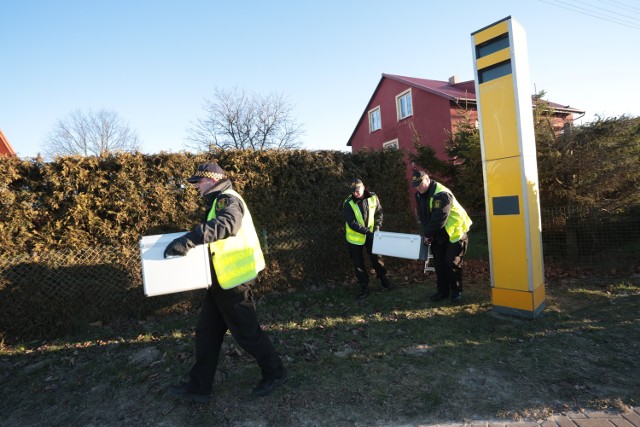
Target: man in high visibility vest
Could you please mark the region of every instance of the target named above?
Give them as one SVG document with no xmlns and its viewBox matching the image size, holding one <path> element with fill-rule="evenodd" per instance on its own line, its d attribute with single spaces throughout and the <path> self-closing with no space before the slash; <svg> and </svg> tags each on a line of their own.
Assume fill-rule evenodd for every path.
<svg viewBox="0 0 640 427">
<path fill-rule="evenodd" d="M 231 181 L 226 177 L 223 169 L 218 164 L 203 164 L 187 181 L 195 185 L 205 202 L 206 214 L 202 222 L 196 225 L 192 231 L 170 243 L 164 251 L 165 258 L 172 256 L 183 256 L 197 244 L 209 244 L 212 285 L 207 291 L 196 328 L 195 343 L 195 363 L 189 374 L 190 380 L 170 388 L 169 393 L 175 397 L 198 402 L 208 402 L 211 397 L 212 388 L 224 337 L 228 329 L 239 346 L 256 359 L 263 377 L 252 391 L 256 396 L 268 395 L 287 380 L 287 372 L 269 337 L 262 330 L 258 321 L 251 286 L 256 282 L 258 273 L 266 266 L 251 215 L 243 198 L 233 190 Z"/>
<path fill-rule="evenodd" d="M 462 297 L 462 259 L 467 250 L 468 242 L 468 232 L 472 223 L 466 212 L 458 202 L 452 192 L 443 185 L 429 178 L 428 174 L 423 171 L 414 171 L 412 177 L 412 185 L 416 190 L 416 204 L 419 220 L 422 228 L 423 242 L 431 247 L 437 283 L 437 291 L 430 299 L 434 301 L 439 301 L 446 298 L 450 298 L 452 302 L 459 302 Z"/>
<path fill-rule="evenodd" d="M 381 228 L 383 219 L 382 207 L 376 194 L 367 190 L 360 178 L 354 178 L 350 185 L 352 193 L 343 204 L 343 215 L 345 220 L 346 236 L 349 253 L 353 263 L 356 277 L 360 286 L 359 300 L 365 298 L 369 295 L 369 279 L 365 265 L 364 253 L 365 248 L 377 276 L 380 280 L 383 287 L 391 289 L 395 286 L 386 276 L 387 272 L 381 255 L 372 254 L 373 240 L 373 233 Z"/>
</svg>

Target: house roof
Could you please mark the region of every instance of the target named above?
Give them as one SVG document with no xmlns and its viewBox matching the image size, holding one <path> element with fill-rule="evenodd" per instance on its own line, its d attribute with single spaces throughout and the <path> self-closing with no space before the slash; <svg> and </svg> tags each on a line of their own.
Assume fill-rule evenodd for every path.
<svg viewBox="0 0 640 427">
<path fill-rule="evenodd" d="M 451 100 L 455 102 L 468 101 L 475 103 L 476 99 L 475 94 L 475 84 L 473 80 L 452 84 L 448 82 L 435 80 L 408 77 L 382 73 L 382 79 L 387 78 L 401 82 L 413 87 L 426 91 Z"/>
<path fill-rule="evenodd" d="M 397 81 L 411 87 L 425 91 L 447 99 L 458 104 L 476 104 L 475 85 L 474 80 L 452 83 L 448 81 L 443 81 L 410 77 L 383 73 L 382 76 L 367 105 L 368 106 L 380 87 L 385 78 Z M 571 113 L 584 114 L 584 111 L 573 108 L 568 105 L 564 105 L 548 101 L 544 101 L 551 108 L 560 113 L 571 114 Z M 349 139 L 347 146 L 351 146 L 351 141 L 357 129 L 357 125 Z M 359 125 L 367 112 L 366 107 L 358 122 Z"/>
<path fill-rule="evenodd" d="M 442 81 L 416 78 L 387 74 L 382 73 L 382 78 L 386 77 L 409 85 L 435 94 L 451 100 L 458 103 L 462 101 L 476 103 L 475 88 L 475 84 L 474 80 L 465 81 L 463 82 L 453 83 Z M 543 100 L 548 106 L 558 112 L 567 113 L 576 113 L 581 114 L 585 112 L 566 105 L 559 104 L 554 102 Z"/>
<path fill-rule="evenodd" d="M 0 130 L 0 155 L 12 156 L 16 156 L 15 152 L 6 138 L 1 129 Z"/>
</svg>

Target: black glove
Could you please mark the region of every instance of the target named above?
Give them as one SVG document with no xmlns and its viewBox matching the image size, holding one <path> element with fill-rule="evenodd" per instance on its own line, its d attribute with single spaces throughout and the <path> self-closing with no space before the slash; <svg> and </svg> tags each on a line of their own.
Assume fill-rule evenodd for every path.
<svg viewBox="0 0 640 427">
<path fill-rule="evenodd" d="M 195 244 L 185 236 L 182 236 L 172 241 L 166 248 L 164 252 L 164 258 L 167 258 L 171 256 L 185 256 L 189 250 L 195 246 Z"/>
<path fill-rule="evenodd" d="M 374 233 L 371 231 L 367 231 L 366 233 L 366 237 L 368 238 L 372 238 L 374 237 Z"/>
</svg>

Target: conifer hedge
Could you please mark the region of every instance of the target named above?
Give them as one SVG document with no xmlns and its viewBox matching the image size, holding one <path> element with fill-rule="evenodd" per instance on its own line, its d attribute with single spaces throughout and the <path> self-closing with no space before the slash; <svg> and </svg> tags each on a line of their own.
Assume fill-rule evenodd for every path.
<svg viewBox="0 0 640 427">
<path fill-rule="evenodd" d="M 416 228 L 408 204 L 408 191 L 402 154 L 398 151 L 375 151 L 353 154 L 335 151 L 276 150 L 264 151 L 219 151 L 216 155 L 168 154 L 148 155 L 127 153 L 100 157 L 63 157 L 49 163 L 36 159 L 0 158 L 0 255 L 31 253 L 56 249 L 78 249 L 98 245 L 135 246 L 141 236 L 190 229 L 202 216 L 200 196 L 186 181 L 200 163 L 216 162 L 226 171 L 235 188 L 246 199 L 258 228 L 279 228 L 288 224 L 330 224 L 342 227 L 341 205 L 349 194 L 348 181 L 355 176 L 361 177 L 367 187 L 377 192 L 385 209 L 385 229 Z"/>
<path fill-rule="evenodd" d="M 348 184 L 353 177 L 360 177 L 367 187 L 378 194 L 384 209 L 384 230 L 415 233 L 416 222 L 410 210 L 403 154 L 398 151 L 374 151 L 355 154 L 334 151 L 272 150 L 268 151 L 222 151 L 210 154 L 117 154 L 100 157 L 61 157 L 50 163 L 37 159 L 0 158 L 0 322 L 3 326 L 0 337 L 46 337 L 52 333 L 63 333 L 75 325 L 120 314 L 143 316 L 151 310 L 189 298 L 188 294 L 146 298 L 143 294 L 138 242 L 143 235 L 160 234 L 191 229 L 205 214 L 199 194 L 186 180 L 201 163 L 218 162 L 249 206 L 265 252 L 267 267 L 261 275 L 259 290 L 299 288 L 320 282 L 354 281 L 351 263 L 345 245 L 342 203 L 350 193 Z M 59 253 L 97 253 L 104 253 L 94 265 L 71 265 L 67 260 L 54 266 L 52 259 Z M 54 277 L 54 285 L 44 277 Z"/>
</svg>

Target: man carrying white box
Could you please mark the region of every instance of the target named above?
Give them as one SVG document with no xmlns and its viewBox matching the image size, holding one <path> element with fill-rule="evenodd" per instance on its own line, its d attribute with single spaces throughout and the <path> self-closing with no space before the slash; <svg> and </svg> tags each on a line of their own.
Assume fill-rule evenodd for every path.
<svg viewBox="0 0 640 427">
<path fill-rule="evenodd" d="M 412 187 L 416 188 L 416 205 L 425 245 L 431 245 L 437 284 L 437 292 L 431 297 L 431 301 L 438 301 L 448 298 L 453 302 L 459 302 L 462 297 L 462 259 L 467 250 L 468 242 L 468 232 L 472 222 L 465 210 L 458 202 L 452 192 L 442 184 L 431 179 L 426 172 L 415 170 L 412 177 Z"/>
<path fill-rule="evenodd" d="M 369 295 L 369 279 L 365 265 L 364 252 L 366 251 L 373 267 L 384 288 L 390 289 L 395 288 L 393 284 L 386 276 L 387 272 L 382 257 L 372 252 L 374 231 L 378 231 L 381 227 L 383 218 L 382 206 L 376 194 L 366 189 L 361 179 L 355 177 L 351 182 L 350 186 L 352 193 L 343 204 L 343 214 L 345 221 L 346 237 L 349 253 L 353 263 L 356 277 L 360 286 L 360 292 L 357 297 L 361 300 Z"/>
<path fill-rule="evenodd" d="M 203 164 L 187 181 L 193 184 L 203 197 L 206 207 L 206 215 L 202 223 L 196 225 L 191 232 L 172 241 L 164 251 L 164 257 L 185 256 L 189 250 L 200 244 L 206 244 L 209 249 L 212 283 L 207 292 L 196 328 L 196 346 L 195 363 L 190 372 L 190 380 L 170 388 L 170 394 L 176 397 L 197 402 L 206 402 L 210 400 L 213 383 L 225 334 L 229 330 L 236 342 L 256 360 L 261 370 L 262 378 L 253 390 L 254 395 L 265 396 L 287 380 L 287 373 L 280 358 L 268 336 L 263 332 L 258 322 L 251 287 L 256 281 L 257 275 L 266 266 L 251 215 L 243 198 L 233 190 L 231 181 L 226 177 L 223 169 L 218 164 Z"/>
</svg>

